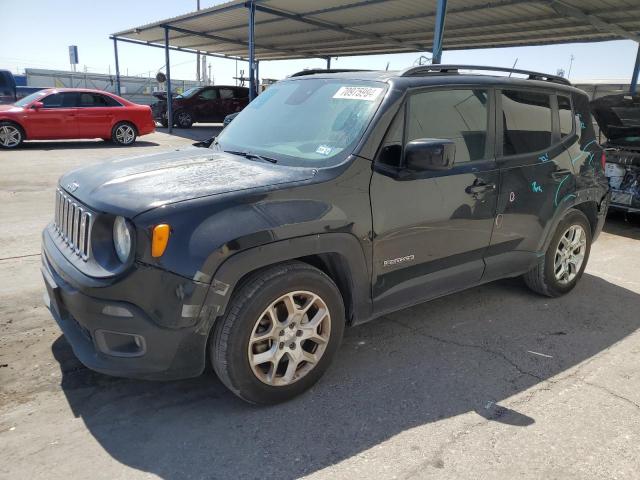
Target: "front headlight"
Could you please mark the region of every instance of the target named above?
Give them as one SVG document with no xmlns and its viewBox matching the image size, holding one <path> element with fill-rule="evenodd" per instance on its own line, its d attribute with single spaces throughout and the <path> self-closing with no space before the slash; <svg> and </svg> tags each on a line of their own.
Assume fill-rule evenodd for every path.
<svg viewBox="0 0 640 480">
<path fill-rule="evenodd" d="M 120 216 L 117 216 L 114 222 L 113 229 L 113 236 L 114 246 L 118 257 L 122 263 L 126 263 L 130 256 L 132 244 L 132 235 L 131 230 L 125 218 Z"/>
</svg>

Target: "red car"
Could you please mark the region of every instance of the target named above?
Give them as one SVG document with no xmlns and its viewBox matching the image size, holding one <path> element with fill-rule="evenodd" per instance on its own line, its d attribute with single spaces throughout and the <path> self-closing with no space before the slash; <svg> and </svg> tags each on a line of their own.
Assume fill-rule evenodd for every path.
<svg viewBox="0 0 640 480">
<path fill-rule="evenodd" d="M 123 98 L 103 91 L 83 89 L 45 89 L 32 94 L 10 105 L 0 105 L 0 148 L 16 148 L 25 140 L 78 139 L 99 138 L 110 140 L 119 145 L 132 145 L 138 136 L 155 132 L 155 125 L 150 107 L 133 103 Z"/>
</svg>

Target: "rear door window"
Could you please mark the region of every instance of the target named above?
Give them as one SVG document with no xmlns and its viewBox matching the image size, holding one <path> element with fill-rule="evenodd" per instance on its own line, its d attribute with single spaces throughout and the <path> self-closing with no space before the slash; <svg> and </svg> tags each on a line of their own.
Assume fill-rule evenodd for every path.
<svg viewBox="0 0 640 480">
<path fill-rule="evenodd" d="M 529 91 L 503 90 L 500 94 L 500 100 L 502 107 L 503 137 L 503 156 L 532 153 L 547 149 L 551 146 L 552 138 L 552 117 L 551 98 L 549 94 Z"/>
<path fill-rule="evenodd" d="M 86 108 L 93 107 L 101 107 L 120 106 L 120 104 L 114 100 L 107 96 L 95 93 L 87 92 L 79 92 L 77 98 L 78 106 Z"/>
<path fill-rule="evenodd" d="M 227 88 L 220 88 L 219 90 L 220 98 L 223 99 L 231 99 L 235 97 L 234 90 L 235 89 Z"/>
<path fill-rule="evenodd" d="M 414 94 L 410 97 L 407 124 L 407 142 L 420 138 L 449 139 L 456 143 L 455 163 L 463 163 L 486 158 L 488 117 L 489 111 L 489 98 L 487 90 L 479 89 L 456 89 L 431 91 Z"/>
</svg>

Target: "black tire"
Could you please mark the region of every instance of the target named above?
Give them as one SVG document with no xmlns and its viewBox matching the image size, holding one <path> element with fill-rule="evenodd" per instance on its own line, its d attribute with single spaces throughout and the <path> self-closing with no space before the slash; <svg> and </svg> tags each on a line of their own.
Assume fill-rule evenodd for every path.
<svg viewBox="0 0 640 480">
<path fill-rule="evenodd" d="M 120 122 L 113 126 L 111 140 L 117 145 L 124 146 L 128 146 L 134 144 L 136 140 L 137 136 L 137 131 L 136 126 L 129 122 Z"/>
<path fill-rule="evenodd" d="M 21 146 L 25 138 L 25 133 L 21 126 L 16 123 L 9 121 L 0 121 L 0 148 L 7 149 L 14 149 Z"/>
<path fill-rule="evenodd" d="M 178 110 L 174 115 L 174 124 L 179 128 L 191 128 L 193 121 L 193 116 L 189 112 L 182 110 Z"/>
<path fill-rule="evenodd" d="M 162 127 L 167 128 L 168 128 L 168 120 L 164 119 L 160 121 L 160 122 L 162 126 Z"/>
<path fill-rule="evenodd" d="M 588 262 L 592 239 L 592 232 L 590 223 L 586 216 L 579 210 L 572 209 L 568 211 L 564 218 L 560 221 L 544 255 L 539 260 L 535 267 L 525 274 L 523 278 L 527 286 L 535 292 L 548 297 L 558 297 L 567 293 L 573 289 L 580 279 Z M 579 225 L 583 229 L 586 236 L 586 240 L 584 256 L 582 263 L 574 278 L 567 283 L 560 282 L 556 277 L 554 269 L 556 256 L 558 247 L 563 236 L 568 229 L 575 225 Z"/>
<path fill-rule="evenodd" d="M 345 324 L 344 306 L 340 292 L 332 280 L 320 270 L 301 262 L 288 262 L 260 270 L 249 276 L 234 294 L 224 316 L 216 321 L 210 347 L 210 356 L 213 367 L 221 381 L 233 392 L 245 401 L 256 404 L 273 404 L 289 400 L 305 391 L 318 381 L 330 364 L 341 343 Z M 290 292 L 303 290 L 318 295 L 324 302 L 330 314 L 330 334 L 324 351 L 318 362 L 305 375 L 289 384 L 276 386 L 265 383 L 259 379 L 253 371 L 249 362 L 249 341 L 257 321 L 268 306 L 282 296 Z"/>
</svg>

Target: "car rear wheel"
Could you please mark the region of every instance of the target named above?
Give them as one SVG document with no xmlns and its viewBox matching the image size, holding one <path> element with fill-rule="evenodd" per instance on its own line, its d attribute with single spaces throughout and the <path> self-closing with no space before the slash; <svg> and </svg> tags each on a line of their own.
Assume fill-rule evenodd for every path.
<svg viewBox="0 0 640 480">
<path fill-rule="evenodd" d="M 112 134 L 112 141 L 118 145 L 126 146 L 132 144 L 136 141 L 137 133 L 136 129 L 131 123 L 125 122 L 120 122 L 113 127 Z"/>
<path fill-rule="evenodd" d="M 572 290 L 580 279 L 587 264 L 592 240 L 590 223 L 584 214 L 578 210 L 570 210 L 559 224 L 553 237 L 544 255 L 540 259 L 534 268 L 524 275 L 525 283 L 534 291 L 543 295 L 553 297 L 560 296 Z"/>
<path fill-rule="evenodd" d="M 11 122 L 4 121 L 0 123 L 0 147 L 8 149 L 15 148 L 19 147 L 24 140 L 24 132 L 20 126 Z"/>
<path fill-rule="evenodd" d="M 192 115 L 188 112 L 184 111 L 178 111 L 174 116 L 174 123 L 180 128 L 190 128 L 193 123 L 193 119 Z"/>
<path fill-rule="evenodd" d="M 251 275 L 234 295 L 224 317 L 218 319 L 213 334 L 210 352 L 213 367 L 222 382 L 239 397 L 249 402 L 259 404 L 272 404 L 288 400 L 310 388 L 322 375 L 329 365 L 341 342 L 345 323 L 343 302 L 339 290 L 330 278 L 316 268 L 300 262 L 290 262 L 261 270 Z"/>
</svg>

